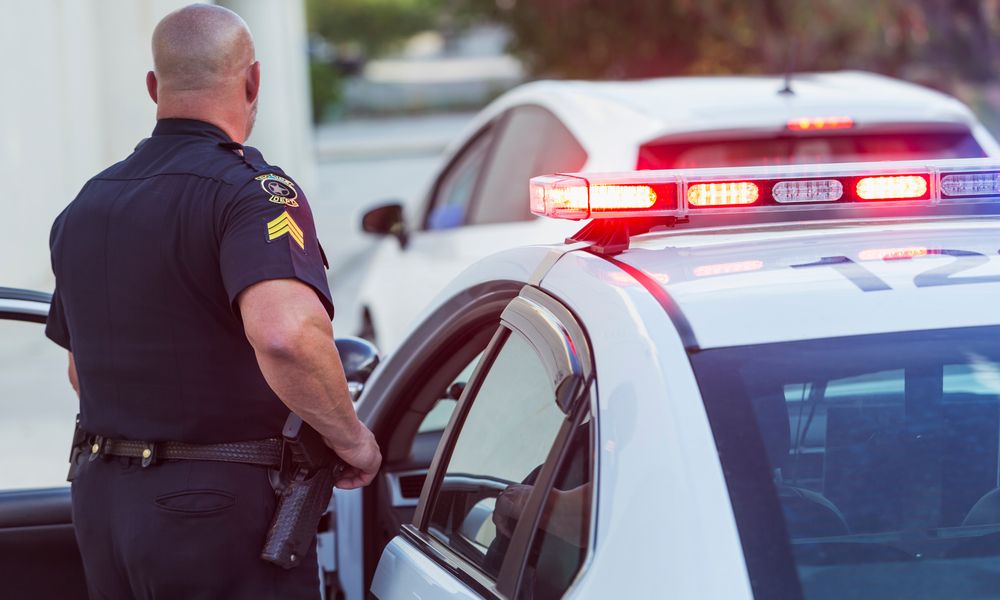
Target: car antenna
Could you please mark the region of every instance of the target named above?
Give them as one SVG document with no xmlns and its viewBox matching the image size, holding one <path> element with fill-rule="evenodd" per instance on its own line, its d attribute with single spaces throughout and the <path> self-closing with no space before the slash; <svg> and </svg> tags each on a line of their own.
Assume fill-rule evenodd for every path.
<svg viewBox="0 0 1000 600">
<path fill-rule="evenodd" d="M 790 41 L 788 45 L 788 49 L 786 61 L 786 66 L 783 86 L 778 92 L 778 94 L 785 95 L 794 95 L 794 91 L 791 85 L 793 76 L 795 69 L 795 47 L 796 45 L 794 41 Z"/>
</svg>

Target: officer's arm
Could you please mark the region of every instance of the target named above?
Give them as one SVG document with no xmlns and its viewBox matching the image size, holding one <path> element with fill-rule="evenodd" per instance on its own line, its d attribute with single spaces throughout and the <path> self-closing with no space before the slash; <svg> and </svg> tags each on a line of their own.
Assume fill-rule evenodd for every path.
<svg viewBox="0 0 1000 600">
<path fill-rule="evenodd" d="M 254 350 L 263 375 L 272 389 L 289 408 L 320 432 L 339 456 L 356 469 L 338 482 L 338 487 L 357 487 L 369 483 L 378 471 L 381 458 L 372 433 L 358 420 L 349 395 L 345 375 L 334 343 L 329 314 L 312 288 L 297 279 L 277 279 L 263 281 L 250 286 L 238 296 L 237 301 L 248 339 Z"/>
<path fill-rule="evenodd" d="M 79 397 L 79 385 L 77 372 L 74 359 L 73 352 L 68 352 L 68 377 L 72 387 Z"/>
</svg>

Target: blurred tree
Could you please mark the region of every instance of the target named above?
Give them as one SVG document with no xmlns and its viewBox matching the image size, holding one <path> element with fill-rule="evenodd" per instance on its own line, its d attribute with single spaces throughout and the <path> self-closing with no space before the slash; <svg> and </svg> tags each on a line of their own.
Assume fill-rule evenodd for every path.
<svg viewBox="0 0 1000 600">
<path fill-rule="evenodd" d="M 639 0 L 307 0 L 310 30 L 341 48 L 360 48 L 362 56 L 378 55 L 416 32 L 434 28 L 450 35 L 469 25 L 485 21 L 505 24 L 512 33 L 511 50 L 520 57 L 534 76 L 595 79 L 695 74 L 751 73 L 848 69 L 865 69 L 908 79 L 954 93 L 980 108 L 980 114 L 1000 125 L 1000 0 Z"/>
<path fill-rule="evenodd" d="M 399 42 L 419 32 L 435 28 L 443 0 L 306 0 L 307 21 L 310 32 L 320 36 L 336 47 L 352 46 L 361 48 L 365 55 L 372 56 L 385 52 Z"/>
<path fill-rule="evenodd" d="M 314 122 L 319 123 L 341 96 L 344 75 L 354 74 L 361 70 L 367 58 L 381 54 L 417 33 L 435 28 L 438 24 L 439 8 L 445 0 L 306 0 L 306 15 L 309 32 L 320 43 L 311 45 L 323 48 L 322 52 L 311 51 L 310 73 Z"/>
<path fill-rule="evenodd" d="M 326 115 L 328 110 L 339 101 L 342 91 L 342 80 L 338 71 L 328 62 L 312 58 L 309 65 L 312 112 L 313 123 L 320 123 Z"/>
<path fill-rule="evenodd" d="M 512 48 L 536 75 L 587 78 L 613 78 L 687 74 L 781 72 L 790 67 L 798 71 L 861 68 L 897 75 L 916 67 L 931 71 L 924 76 L 987 82 L 997 74 L 1000 0 L 826 0 L 820 3 L 797 0 L 540 0 L 451 0 L 449 4 L 467 19 L 487 18 L 508 24 L 513 34 Z"/>
</svg>

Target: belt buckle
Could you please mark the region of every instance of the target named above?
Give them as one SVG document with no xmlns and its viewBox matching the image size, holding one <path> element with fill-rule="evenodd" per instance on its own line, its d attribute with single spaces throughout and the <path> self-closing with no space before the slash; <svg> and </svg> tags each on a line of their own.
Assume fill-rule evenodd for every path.
<svg viewBox="0 0 1000 600">
<path fill-rule="evenodd" d="M 155 442 L 147 442 L 146 447 L 142 450 L 141 457 L 141 464 L 142 468 L 146 468 L 158 462 L 158 444 Z"/>
</svg>

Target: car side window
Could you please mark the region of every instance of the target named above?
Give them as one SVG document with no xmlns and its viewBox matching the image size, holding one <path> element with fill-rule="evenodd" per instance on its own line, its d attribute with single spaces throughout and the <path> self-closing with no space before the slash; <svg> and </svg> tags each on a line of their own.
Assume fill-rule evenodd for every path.
<svg viewBox="0 0 1000 600">
<path fill-rule="evenodd" d="M 470 222 L 474 224 L 503 223 L 530 220 L 527 182 L 531 177 L 559 172 L 570 172 L 582 170 L 588 155 L 573 135 L 556 116 L 544 108 L 529 105 L 512 109 L 506 117 L 488 165 L 483 174 L 480 190 L 474 202 Z"/>
<path fill-rule="evenodd" d="M 538 599 L 562 597 L 585 562 L 590 531 L 593 485 L 591 456 L 592 430 L 590 419 L 585 419 L 583 423 L 575 427 L 552 486 L 544 503 L 540 522 L 530 550 L 521 583 L 521 597 Z M 498 512 L 505 512 L 506 508 L 502 495 Z"/>
<path fill-rule="evenodd" d="M 438 181 L 433 193 L 431 207 L 426 220 L 426 228 L 430 230 L 448 229 L 466 224 L 466 217 L 494 136 L 494 128 L 491 124 L 478 134 L 457 156 Z"/>
<path fill-rule="evenodd" d="M 513 502 L 522 507 L 532 484 L 546 459 L 565 417 L 556 404 L 553 383 L 537 353 L 519 333 L 510 332 L 484 377 L 460 428 L 436 496 L 432 498 L 428 533 L 476 565 L 492 577 L 496 577 L 505 556 L 517 515 L 494 515 L 500 493 L 518 497 Z"/>
<path fill-rule="evenodd" d="M 425 416 L 420 425 L 417 433 L 443 432 L 447 425 L 457 405 L 457 401 L 472 375 L 476 366 L 482 358 L 481 352 L 459 373 L 445 391 L 443 395 Z"/>
</svg>

